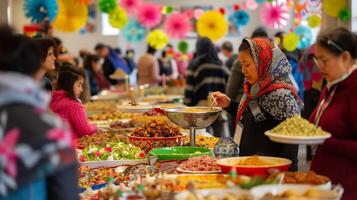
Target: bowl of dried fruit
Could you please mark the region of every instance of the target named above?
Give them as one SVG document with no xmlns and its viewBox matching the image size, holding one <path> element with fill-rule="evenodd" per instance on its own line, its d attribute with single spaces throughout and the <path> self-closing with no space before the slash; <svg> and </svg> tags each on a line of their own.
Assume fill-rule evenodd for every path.
<svg viewBox="0 0 357 200">
<path fill-rule="evenodd" d="M 128 142 L 136 146 L 140 147 L 143 151 L 148 152 L 152 149 L 157 148 L 168 147 L 181 146 L 185 144 L 185 135 L 181 134 L 180 128 L 174 125 L 170 124 L 166 121 L 156 120 L 152 120 L 144 125 L 135 129 L 128 137 Z"/>
</svg>

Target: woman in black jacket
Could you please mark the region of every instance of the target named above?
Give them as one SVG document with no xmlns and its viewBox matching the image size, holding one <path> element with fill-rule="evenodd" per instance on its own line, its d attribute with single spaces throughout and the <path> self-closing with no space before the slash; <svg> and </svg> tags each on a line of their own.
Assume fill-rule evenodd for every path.
<svg viewBox="0 0 357 200">
<path fill-rule="evenodd" d="M 264 135 L 264 132 L 273 128 L 285 119 L 300 114 L 302 104 L 293 85 L 288 76 L 291 71 L 291 67 L 286 57 L 279 48 L 274 47 L 268 39 L 258 38 L 248 39 L 243 41 L 239 49 L 239 58 L 242 65 L 242 70 L 245 76 L 244 90 L 244 94 L 239 104 L 220 92 L 216 92 L 212 94 L 213 101 L 219 106 L 224 108 L 229 112 L 236 115 L 238 124 L 235 136 L 235 141 L 240 144 L 240 156 L 260 155 L 284 157 L 290 159 L 293 163 L 290 170 L 297 170 L 297 162 L 298 146 L 277 143 L 270 141 L 268 137 Z"/>
</svg>

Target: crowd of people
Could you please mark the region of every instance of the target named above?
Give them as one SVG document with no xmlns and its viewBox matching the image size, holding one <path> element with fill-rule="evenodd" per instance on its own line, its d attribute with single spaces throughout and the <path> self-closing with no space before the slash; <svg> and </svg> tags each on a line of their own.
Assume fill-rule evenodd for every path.
<svg viewBox="0 0 357 200">
<path fill-rule="evenodd" d="M 176 56 L 173 45 L 169 45 L 161 52 L 161 56 L 157 57 L 155 48 L 148 46 L 145 54 L 140 56 L 136 63 L 133 50 L 127 50 L 123 56 L 121 50 L 98 42 L 93 51 L 81 50 L 80 58 L 70 55 L 66 50 L 60 39 L 46 37 L 34 39 L 17 33 L 7 26 L 1 26 L 0 32 L 0 125 L 1 140 L 0 155 L 5 155 L 5 166 L 0 159 L 0 195 L 10 199 L 21 197 L 30 198 L 31 195 L 52 197 L 49 199 L 78 199 L 76 171 L 76 159 L 72 139 L 95 133 L 98 127 L 89 123 L 83 104 L 90 95 L 95 95 L 116 85 L 122 81 L 112 77 L 119 71 L 126 76 L 136 76 L 138 84 L 159 85 L 168 80 L 185 79 L 184 103 L 189 106 L 208 106 L 212 103 L 227 110 L 211 127 L 211 133 L 217 136 L 231 136 L 240 147 L 240 155 L 263 155 L 289 158 L 293 163 L 290 170 L 297 170 L 298 146 L 272 142 L 263 133 L 274 127 L 284 120 L 295 115 L 301 115 L 332 134 L 331 138 L 317 148 L 309 148 L 312 163 L 311 168 L 320 174 L 328 176 L 335 183 L 341 183 L 345 189 L 344 199 L 353 199 L 357 197 L 354 185 L 357 180 L 357 103 L 357 64 L 357 36 L 343 28 L 321 33 L 318 37 L 315 44 L 305 50 L 290 52 L 284 49 L 277 39 L 283 37 L 284 33 L 280 32 L 275 35 L 277 40 L 272 39 L 263 28 L 259 28 L 248 38 L 243 39 L 237 51 L 234 51 L 233 43 L 226 41 L 219 48 L 207 37 L 198 38 L 192 60 L 188 60 L 186 55 Z M 218 57 L 221 52 L 226 59 L 225 63 Z"/>
</svg>

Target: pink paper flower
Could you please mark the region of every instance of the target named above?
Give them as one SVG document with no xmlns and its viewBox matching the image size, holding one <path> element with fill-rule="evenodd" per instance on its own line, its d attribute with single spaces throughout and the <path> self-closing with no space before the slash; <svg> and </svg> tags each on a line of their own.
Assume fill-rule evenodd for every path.
<svg viewBox="0 0 357 200">
<path fill-rule="evenodd" d="M 142 0 L 119 0 L 119 5 L 120 5 L 126 10 L 129 15 L 135 14 L 137 12 L 138 6 L 139 8 L 142 3 Z"/>
<path fill-rule="evenodd" d="M 19 129 L 13 129 L 6 133 L 5 136 L 1 142 L 0 140 L 0 156 L 5 158 L 5 164 L 6 164 L 5 168 L 8 173 L 11 177 L 15 178 L 17 174 L 17 165 L 16 167 L 17 154 L 15 151 L 15 146 L 19 138 L 20 134 Z"/>
<path fill-rule="evenodd" d="M 146 4 L 142 4 L 138 9 L 137 18 L 140 24 L 147 28 L 151 28 L 159 24 L 161 20 L 161 6 L 158 5 L 153 3 L 144 3 Z"/>
<path fill-rule="evenodd" d="M 273 3 L 265 3 L 261 11 L 260 15 L 261 19 L 265 26 L 276 29 L 278 28 L 282 28 L 283 26 L 287 25 L 287 21 L 289 18 L 289 11 L 287 6 L 286 3 L 279 3 L 275 1 L 271 2 Z"/>
<path fill-rule="evenodd" d="M 175 39 L 180 39 L 186 37 L 187 33 L 191 30 L 191 24 L 189 18 L 184 14 L 176 12 L 174 12 L 174 13 L 168 16 L 167 17 L 164 26 L 164 28 L 167 34 L 171 37 Z"/>
</svg>

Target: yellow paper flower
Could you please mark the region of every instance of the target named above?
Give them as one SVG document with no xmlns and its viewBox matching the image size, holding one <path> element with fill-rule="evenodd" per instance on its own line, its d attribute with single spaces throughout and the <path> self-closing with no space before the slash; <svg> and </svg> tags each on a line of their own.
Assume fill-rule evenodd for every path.
<svg viewBox="0 0 357 200">
<path fill-rule="evenodd" d="M 54 28 L 55 28 L 61 31 L 68 32 L 73 32 L 77 31 L 84 26 L 87 20 L 88 14 L 88 10 L 87 5 L 76 2 L 76 3 L 71 0 L 58 0 L 58 4 L 59 8 L 58 14 L 53 24 Z"/>
<path fill-rule="evenodd" d="M 127 14 L 124 9 L 119 6 L 113 10 L 109 12 L 109 22 L 111 26 L 115 28 L 119 28 L 119 29 L 124 27 L 127 23 L 128 22 L 128 18 Z"/>
<path fill-rule="evenodd" d="M 299 41 L 299 36 L 294 33 L 295 32 L 292 32 L 290 33 L 285 36 L 284 35 L 283 42 L 283 47 L 288 51 L 293 51 L 297 48 Z"/>
<path fill-rule="evenodd" d="M 309 27 L 314 28 L 318 27 L 319 26 L 321 22 L 321 18 L 317 15 L 312 15 L 308 17 L 307 20 Z"/>
<path fill-rule="evenodd" d="M 227 31 L 228 27 L 228 24 L 225 18 L 220 12 L 216 11 L 208 11 L 204 13 L 203 13 L 198 20 L 196 26 L 199 36 L 204 37 L 204 36 L 209 38 L 213 41 L 215 41 L 224 36 Z"/>
<path fill-rule="evenodd" d="M 342 9 L 348 6 L 347 4 L 347 0 L 324 0 L 322 3 L 324 12 L 328 15 L 332 17 L 337 17 Z"/>
<path fill-rule="evenodd" d="M 159 29 L 155 29 L 148 34 L 147 39 L 148 44 L 152 47 L 158 50 L 163 48 L 167 45 L 168 41 L 169 40 L 167 35 L 163 31 Z"/>
</svg>

